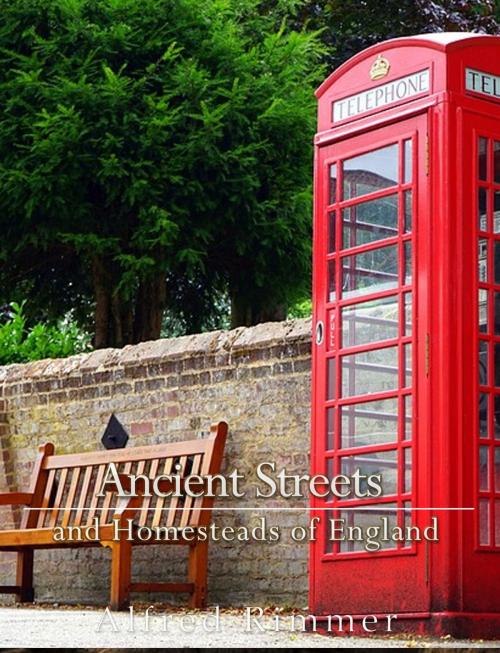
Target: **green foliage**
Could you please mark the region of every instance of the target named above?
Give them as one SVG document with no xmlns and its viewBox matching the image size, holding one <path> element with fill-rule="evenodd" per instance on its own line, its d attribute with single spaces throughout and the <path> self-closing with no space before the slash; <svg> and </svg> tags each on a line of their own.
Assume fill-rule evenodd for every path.
<svg viewBox="0 0 500 653">
<path fill-rule="evenodd" d="M 0 327 L 0 365 L 30 361 L 46 358 L 65 357 L 88 350 L 90 343 L 90 337 L 82 332 L 76 323 L 70 320 L 60 320 L 57 325 L 50 325 L 39 323 L 28 329 L 22 304 L 11 303 L 9 317 Z"/>
<path fill-rule="evenodd" d="M 29 298 L 27 319 L 51 323 L 69 311 L 83 328 L 94 330 L 95 346 L 119 345 L 160 336 L 163 323 L 164 332 L 192 332 L 225 324 L 230 309 L 233 325 L 278 318 L 310 294 L 312 141 L 316 118 L 313 90 L 325 76 L 324 61 L 331 69 L 374 42 L 424 31 L 463 30 L 498 33 L 498 4 L 488 0 L 387 0 L 382 7 L 376 0 L 25 0 L 0 0 L 0 231 L 0 302 Z"/>
<path fill-rule="evenodd" d="M 221 294 L 242 299 L 257 313 L 264 308 L 289 303 L 308 289 L 310 272 L 312 141 L 315 125 L 314 88 L 323 77 L 321 44 L 315 34 L 290 29 L 279 17 L 294 14 L 296 1 L 280 0 L 278 12 L 269 12 L 258 0 L 0 0 L 2 19 L 0 27 L 0 224 L 3 236 L 0 257 L 24 280 L 32 278 L 39 304 L 53 307 L 57 315 L 74 308 L 79 316 L 96 305 L 96 321 L 107 329 L 96 344 L 121 344 L 159 335 L 144 327 L 152 309 L 167 309 L 190 327 L 190 315 L 203 315 L 205 325 L 214 320 Z M 11 287 L 10 272 L 2 272 Z M 64 307 L 57 299 L 65 293 Z"/>
<path fill-rule="evenodd" d="M 306 318 L 312 316 L 312 303 L 311 299 L 305 299 L 295 303 L 295 304 L 291 306 L 288 312 L 288 319 Z"/>
</svg>

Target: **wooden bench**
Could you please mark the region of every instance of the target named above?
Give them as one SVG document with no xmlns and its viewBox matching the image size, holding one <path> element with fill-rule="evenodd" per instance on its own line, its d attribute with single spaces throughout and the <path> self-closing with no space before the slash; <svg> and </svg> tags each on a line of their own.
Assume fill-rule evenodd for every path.
<svg viewBox="0 0 500 653">
<path fill-rule="evenodd" d="M 33 577 L 34 549 L 101 546 L 109 547 L 112 552 L 111 575 L 111 609 L 116 610 L 128 608 L 130 592 L 184 592 L 190 594 L 190 607 L 199 608 L 206 606 L 208 542 L 183 540 L 162 542 L 168 544 L 183 544 L 189 546 L 188 579 L 187 583 L 131 582 L 132 547 L 147 543 L 135 538 L 130 542 L 121 535 L 119 540 L 113 540 L 116 519 L 124 526 L 133 517 L 136 531 L 139 526 L 159 527 L 164 526 L 182 528 L 190 526 L 195 529 L 210 524 L 213 497 L 142 497 L 119 499 L 114 491 L 107 491 L 104 496 L 98 497 L 109 464 L 114 462 L 120 475 L 143 474 L 152 480 L 159 475 L 202 476 L 219 473 L 227 434 L 227 423 L 220 422 L 211 426 L 209 438 L 124 449 L 65 455 L 54 455 L 54 446 L 49 443 L 41 446 L 33 469 L 30 491 L 0 494 L 0 505 L 24 505 L 20 529 L 0 531 L 0 551 L 17 551 L 16 586 L 0 586 L 0 593 L 15 593 L 19 602 L 30 602 L 34 600 Z M 99 542 L 89 538 L 82 541 L 54 541 L 54 527 L 91 526 L 99 518 Z"/>
</svg>

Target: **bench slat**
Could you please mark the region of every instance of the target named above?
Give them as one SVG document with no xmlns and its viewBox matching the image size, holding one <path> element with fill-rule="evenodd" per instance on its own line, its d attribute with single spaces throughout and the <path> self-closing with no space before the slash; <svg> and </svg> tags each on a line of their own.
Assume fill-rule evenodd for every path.
<svg viewBox="0 0 500 653">
<path fill-rule="evenodd" d="M 143 475 L 144 475 L 145 469 L 146 460 L 142 460 L 138 462 L 137 468 L 135 474 L 136 476 Z M 140 514 L 139 512 L 139 516 L 140 518 Z"/>
<path fill-rule="evenodd" d="M 50 519 L 49 526 L 52 528 L 56 525 L 60 508 L 62 502 L 62 498 L 65 487 L 67 475 L 68 475 L 68 469 L 62 469 L 59 476 L 58 481 L 58 487 L 56 496 Z"/>
<path fill-rule="evenodd" d="M 163 510 L 165 503 L 165 497 L 158 497 L 157 500 L 153 517 L 152 526 L 155 527 L 159 526 L 163 515 Z M 170 475 L 172 470 L 173 463 L 173 459 L 174 458 L 170 457 L 165 460 L 163 471 L 163 475 Z"/>
<path fill-rule="evenodd" d="M 74 503 L 79 479 L 81 470 L 81 468 L 77 467 L 73 469 L 73 472 L 70 487 L 67 497 L 63 515 L 62 524 L 63 528 L 65 528 L 69 525 L 71 517 L 72 512 L 75 507 Z"/>
<path fill-rule="evenodd" d="M 96 495 L 97 490 L 101 487 L 105 472 L 106 466 L 102 463 L 98 468 L 95 486 L 94 487 L 93 494 L 87 519 L 87 525 L 91 525 L 95 517 L 97 507 L 98 507 L 99 498 Z"/>
<path fill-rule="evenodd" d="M 58 469 L 91 465 L 107 464 L 111 462 L 120 463 L 144 461 L 172 456 L 203 454 L 207 448 L 207 440 L 202 439 L 177 442 L 170 442 L 165 444 L 144 446 L 125 449 L 94 452 L 86 452 L 77 454 L 55 455 L 48 456 L 43 463 L 43 469 Z"/>
<path fill-rule="evenodd" d="M 108 523 L 107 520 L 108 514 L 110 510 L 112 498 L 113 498 L 113 491 L 107 491 L 103 502 L 102 509 L 100 512 L 100 518 L 99 522 L 101 525 Z M 96 491 L 101 486 L 96 486 Z"/>
<path fill-rule="evenodd" d="M 151 502 L 152 497 L 146 497 L 143 503 L 140 515 L 139 524 L 141 526 L 145 526 L 148 521 L 149 515 L 149 509 Z M 159 458 L 152 461 L 148 477 L 150 480 L 154 480 L 157 474 L 159 463 Z"/>
<path fill-rule="evenodd" d="M 191 518 L 190 525 L 195 526 L 199 526 L 201 522 L 205 521 L 210 518 L 210 511 L 203 511 L 200 509 L 213 504 L 213 499 L 207 498 L 202 496 L 194 501 L 193 509 L 191 513 Z M 199 475 L 203 477 L 207 476 L 211 473 L 218 472 L 220 463 L 216 466 L 213 465 L 213 451 L 211 441 L 206 441 L 210 444 L 210 448 L 207 448 L 207 452 L 202 461 L 201 469 Z"/>
<path fill-rule="evenodd" d="M 182 529 L 183 528 L 190 524 L 191 510 L 194 501 L 193 497 L 186 496 L 183 508 L 180 525 Z M 191 472 L 190 471 L 191 475 L 198 475 L 202 462 L 202 457 L 198 455 L 193 457 L 193 464 Z"/>
<path fill-rule="evenodd" d="M 47 482 L 44 493 L 41 506 L 45 510 L 41 510 L 38 517 L 37 526 L 39 528 L 44 528 L 45 523 L 48 519 L 50 513 L 48 509 L 50 505 L 50 500 L 54 489 L 54 485 L 56 470 L 50 470 L 48 475 Z"/>
<path fill-rule="evenodd" d="M 171 496 L 171 501 L 168 512 L 167 521 L 167 527 L 173 526 L 175 522 L 177 509 L 179 502 L 179 498 L 175 496 Z M 181 456 L 179 463 L 180 469 L 176 470 L 175 468 L 173 471 L 174 474 L 178 474 L 182 478 L 184 477 L 187 460 L 187 456 Z"/>
<path fill-rule="evenodd" d="M 79 500 L 77 506 L 77 511 L 75 516 L 74 525 L 76 526 L 80 526 L 83 518 L 83 514 L 84 510 L 87 506 L 86 505 L 89 488 L 93 470 L 93 466 L 91 465 L 86 467 L 81 488 Z"/>
</svg>

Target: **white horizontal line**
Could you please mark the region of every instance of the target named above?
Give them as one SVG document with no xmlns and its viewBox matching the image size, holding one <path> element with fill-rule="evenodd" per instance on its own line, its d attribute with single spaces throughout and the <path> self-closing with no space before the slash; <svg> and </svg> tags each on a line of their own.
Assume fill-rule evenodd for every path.
<svg viewBox="0 0 500 653">
<path fill-rule="evenodd" d="M 389 504 L 382 503 L 375 505 L 371 504 L 366 506 L 338 506 L 318 508 L 304 507 L 291 507 L 287 508 L 275 507 L 241 507 L 237 508 L 225 507 L 206 508 L 202 507 L 177 508 L 173 509 L 177 512 L 186 511 L 210 510 L 215 512 L 220 511 L 231 511 L 235 512 L 242 511 L 279 511 L 284 512 L 301 511 L 339 511 L 356 510 L 375 511 L 383 509 Z M 419 507 L 409 508 L 399 507 L 392 507 L 388 510 L 396 511 L 475 511 L 475 507 Z M 116 510 L 116 507 L 108 508 L 72 508 L 68 512 L 83 512 L 89 510 L 97 512 L 102 511 L 110 512 Z M 50 512 L 55 510 L 59 512 L 67 510 L 63 507 L 55 509 L 51 507 L 43 508 L 37 508 L 27 507 L 26 509 L 30 511 L 39 511 Z M 130 511 L 141 512 L 150 511 L 155 513 L 156 508 L 131 508 Z M 163 511 L 171 511 L 169 507 L 160 509 Z"/>
</svg>

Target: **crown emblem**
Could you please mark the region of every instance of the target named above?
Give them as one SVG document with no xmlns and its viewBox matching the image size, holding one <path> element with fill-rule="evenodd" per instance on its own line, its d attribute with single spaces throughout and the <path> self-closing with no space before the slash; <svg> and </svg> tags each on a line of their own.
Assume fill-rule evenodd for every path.
<svg viewBox="0 0 500 653">
<path fill-rule="evenodd" d="M 382 78 L 386 76 L 389 72 L 390 68 L 390 64 L 388 60 L 381 55 L 379 55 L 373 63 L 370 70 L 370 76 L 372 80 L 377 80 Z"/>
</svg>

